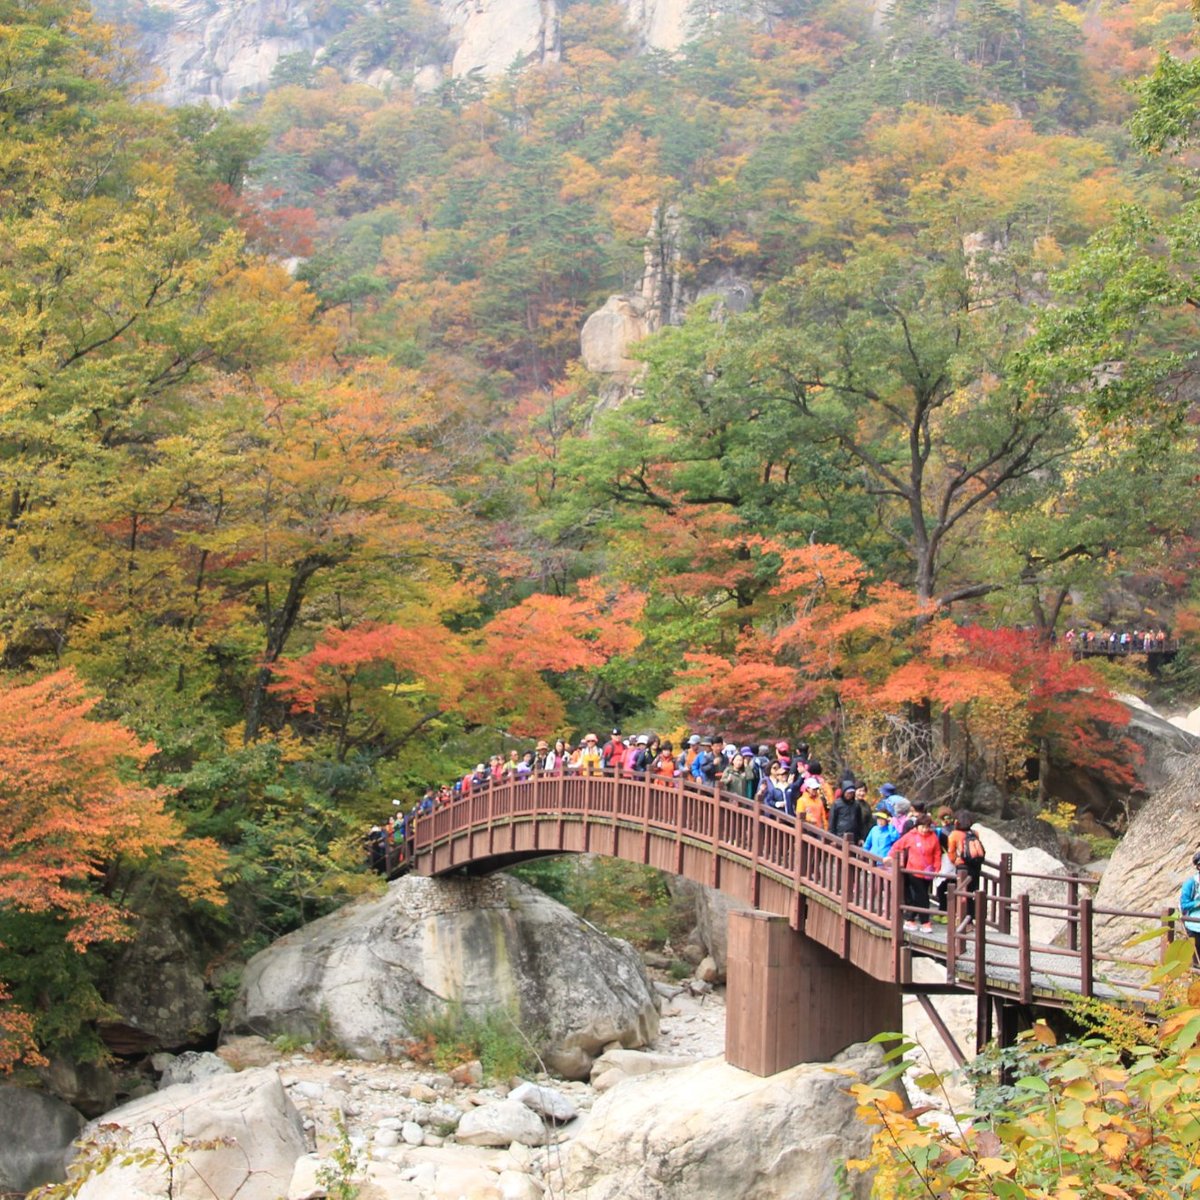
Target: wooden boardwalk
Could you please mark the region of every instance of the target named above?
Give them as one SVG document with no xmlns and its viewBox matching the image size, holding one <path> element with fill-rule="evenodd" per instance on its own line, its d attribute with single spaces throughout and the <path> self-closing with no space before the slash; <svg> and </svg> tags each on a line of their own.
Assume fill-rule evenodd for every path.
<svg viewBox="0 0 1200 1200">
<path fill-rule="evenodd" d="M 543 776 L 500 783 L 417 820 L 408 844 L 412 868 L 423 875 L 480 874 L 532 859 L 566 853 L 595 853 L 649 865 L 713 887 L 759 910 L 785 917 L 791 926 L 877 980 L 920 993 L 952 990 L 975 995 L 980 1002 L 979 1043 L 991 1035 L 990 1001 L 1033 1009 L 1066 1006 L 1082 995 L 1138 1004 L 1148 999 L 1146 966 L 1157 962 L 1169 936 L 1170 914 L 1102 909 L 1093 903 L 1094 879 L 1074 876 L 1032 876 L 1013 872 L 1010 855 L 986 865 L 978 894 L 951 898 L 949 910 L 955 917 L 926 934 L 904 930 L 901 871 L 896 860 L 882 861 L 816 827 L 760 808 L 748 800 L 686 780 L 619 775 Z M 1162 939 L 1112 951 L 1101 934 L 1106 923 L 1119 917 L 1137 931 L 1163 930 Z M 946 964 L 946 984 L 933 986 L 916 981 L 912 963 L 920 956 Z"/>
</svg>

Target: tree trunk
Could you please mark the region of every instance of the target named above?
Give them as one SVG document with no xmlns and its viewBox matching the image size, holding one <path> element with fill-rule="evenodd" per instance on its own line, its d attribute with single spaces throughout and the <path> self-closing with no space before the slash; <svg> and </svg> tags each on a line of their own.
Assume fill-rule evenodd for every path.
<svg viewBox="0 0 1200 1200">
<path fill-rule="evenodd" d="M 293 568 L 285 601 L 276 613 L 272 613 L 269 584 L 264 587 L 264 611 L 267 630 L 266 648 L 260 667 L 255 676 L 247 703 L 243 743 L 248 744 L 257 739 L 262 723 L 267 687 L 272 675 L 270 667 L 280 657 L 299 615 L 308 584 L 319 569 L 336 564 L 338 558 L 326 553 L 314 553 L 305 556 Z"/>
</svg>

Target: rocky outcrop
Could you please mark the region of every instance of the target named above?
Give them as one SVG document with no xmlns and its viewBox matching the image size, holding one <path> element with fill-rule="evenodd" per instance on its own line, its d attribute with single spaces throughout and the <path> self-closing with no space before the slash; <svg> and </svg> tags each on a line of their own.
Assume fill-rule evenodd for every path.
<svg viewBox="0 0 1200 1200">
<path fill-rule="evenodd" d="M 87 1178 L 77 1192 L 78 1200 L 152 1200 L 169 1195 L 175 1200 L 211 1200 L 214 1196 L 253 1200 L 275 1200 L 286 1194 L 297 1159 L 306 1151 L 300 1120 L 274 1069 L 264 1069 L 215 1078 L 199 1085 L 178 1085 L 118 1108 L 85 1131 L 83 1140 L 93 1142 L 98 1149 L 113 1148 L 130 1152 L 102 1171 Z M 72 1173 L 87 1171 L 94 1161 L 85 1153 L 72 1166 Z"/>
<path fill-rule="evenodd" d="M 379 43 L 379 31 L 391 27 L 381 16 L 382 5 L 371 0 L 359 6 L 331 6 L 311 0 L 162 0 L 138 7 L 115 0 L 99 0 L 98 10 L 106 19 L 138 21 L 133 33 L 151 73 L 161 80 L 155 98 L 169 104 L 208 104 L 219 108 L 266 91 L 277 69 L 289 59 L 302 73 L 325 64 L 337 66 L 347 76 L 383 90 L 401 86 L 429 92 L 446 74 L 496 79 L 512 67 L 556 62 L 561 50 L 559 29 L 564 0 L 441 0 L 432 9 L 433 22 L 423 13 L 410 14 L 412 21 L 398 30 L 396 44 Z M 705 19 L 706 12 L 688 0 L 624 0 L 626 18 L 645 48 L 672 51 L 684 44 L 692 21 Z M 374 20 L 370 39 L 355 35 L 354 24 Z"/>
<path fill-rule="evenodd" d="M 133 938 L 115 962 L 105 997 L 120 1019 L 104 1023 L 101 1030 L 107 1044 L 117 1053 L 133 1053 L 185 1047 L 202 1042 L 217 1031 L 214 998 L 205 983 L 201 953 L 170 919 L 145 920 L 140 923 Z"/>
<path fill-rule="evenodd" d="M 1136 697 L 1121 696 L 1130 714 L 1129 724 L 1120 732 L 1131 739 L 1140 749 L 1142 760 L 1136 767 L 1140 789 L 1151 796 L 1172 782 L 1179 761 L 1200 751 L 1200 739 L 1166 719 Z M 1057 770 L 1052 772 L 1049 782 L 1049 794 L 1056 799 L 1074 804 L 1079 809 L 1118 829 L 1142 804 L 1141 796 L 1130 797 L 1128 789 L 1116 787 L 1102 774 L 1073 770 Z"/>
<path fill-rule="evenodd" d="M 569 1147 L 561 1189 L 551 1188 L 553 1197 L 587 1196 L 591 1200 L 824 1200 L 839 1195 L 865 1198 L 869 1193 L 869 1179 L 854 1177 L 848 1191 L 840 1191 L 834 1172 L 843 1158 L 863 1156 L 870 1147 L 871 1130 L 857 1119 L 849 1085 L 877 1073 L 882 1057 L 877 1047 L 857 1045 L 840 1054 L 833 1064 L 804 1064 L 765 1079 L 745 1073 L 717 1058 L 672 1072 L 644 1075 L 625 1081 L 598 1100 L 584 1129 Z"/>
<path fill-rule="evenodd" d="M 1190 754 L 1168 764 L 1171 778 L 1147 799 L 1133 819 L 1105 869 L 1094 900 L 1098 908 L 1146 912 L 1160 912 L 1178 906 L 1179 891 L 1185 878 L 1193 869 L 1190 859 L 1200 844 L 1200 755 Z M 1132 947 L 1124 945 L 1132 935 L 1145 931 L 1145 924 L 1129 918 L 1113 917 L 1098 921 L 1095 943 L 1096 949 L 1110 953 L 1119 949 L 1123 957 L 1155 962 L 1159 948 L 1155 941 Z"/>
<path fill-rule="evenodd" d="M 680 877 L 672 877 L 669 884 L 672 895 L 686 902 L 695 913 L 695 927 L 688 937 L 688 942 L 697 944 L 713 962 L 716 976 L 709 982 L 718 982 L 725 977 L 728 946 L 728 919 L 731 911 L 751 911 L 749 906 L 721 892 Z"/>
<path fill-rule="evenodd" d="M 64 1180 L 69 1147 L 84 1125 L 84 1118 L 75 1110 L 55 1097 L 26 1088 L 5 1085 L 0 1087 L 0 1128 L 4 1135 L 0 1140 L 0 1194 L 22 1194 L 44 1184 Z"/>
<path fill-rule="evenodd" d="M 646 302 L 642 297 L 634 295 L 613 295 L 608 298 L 603 306 L 587 318 L 580 335 L 582 361 L 586 368 L 593 373 L 628 378 L 640 370 L 641 364 L 630 356 L 631 349 L 653 331 Z"/>
<path fill-rule="evenodd" d="M 611 1042 L 632 1047 L 648 1044 L 658 1031 L 658 1013 L 654 995 L 637 954 L 627 944 L 604 937 L 557 902 L 510 877 L 499 875 L 479 880 L 431 880 L 411 875 L 393 883 L 383 896 L 348 906 L 281 939 L 249 962 L 225 1034 L 294 1035 L 333 1042 L 352 1055 L 375 1060 L 400 1053 L 417 1014 L 453 1002 L 475 1017 L 508 1011 L 526 1034 L 535 1038 L 549 1068 L 568 1078 L 585 1078 L 595 1057 Z"/>
<path fill-rule="evenodd" d="M 281 59 L 294 54 L 313 56 L 334 31 L 321 25 L 309 0 L 162 0 L 151 10 L 158 16 L 154 23 L 143 23 L 138 31 L 141 53 L 152 64 L 162 83 L 154 97 L 167 104 L 204 103 L 219 107 L 230 105 L 243 96 L 263 93 Z M 103 16 L 116 6 L 102 2 L 97 7 Z"/>
<path fill-rule="evenodd" d="M 636 344 L 666 325 L 679 323 L 684 312 L 680 273 L 682 221 L 677 209 L 669 208 L 663 212 L 656 211 L 647 235 L 642 278 L 636 292 L 610 296 L 601 309 L 589 316 L 581 331 L 581 353 L 584 364 L 590 372 L 615 378 L 621 385 L 628 382 L 641 370 L 641 364 L 631 357 L 630 351 Z"/>
<path fill-rule="evenodd" d="M 456 78 L 478 72 L 484 78 L 495 78 L 512 67 L 557 60 L 559 53 L 559 11 L 555 0 L 443 0 L 441 9 L 454 49 L 451 71 Z"/>
</svg>

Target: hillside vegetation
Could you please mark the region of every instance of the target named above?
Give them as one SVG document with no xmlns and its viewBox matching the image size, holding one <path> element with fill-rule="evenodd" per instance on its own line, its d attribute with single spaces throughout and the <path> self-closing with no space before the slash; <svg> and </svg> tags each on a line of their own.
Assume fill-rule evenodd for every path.
<svg viewBox="0 0 1200 1200">
<path fill-rule="evenodd" d="M 1038 802 L 1036 765 L 1072 762 L 1132 784 L 1135 765 L 1108 688 L 1144 686 L 1136 666 L 1094 668 L 1051 647 L 1067 627 L 1169 628 L 1184 646 L 1160 684 L 1194 698 L 1195 427 L 1192 419 L 1196 222 L 1188 158 L 1195 85 L 1187 58 L 1168 58 L 1138 98 L 1126 85 L 1191 43 L 1185 4 L 896 3 L 882 17 L 839 1 L 715 15 L 678 56 L 639 52 L 616 7 L 579 2 L 564 9 L 562 61 L 486 85 L 469 76 L 424 96 L 347 82 L 338 66 L 289 62 L 270 93 L 241 111 L 165 110 L 139 101 L 119 40 L 70 0 L 0 0 L 0 672 L 0 975 L 7 1060 L 47 1049 L 95 1056 L 107 952 L 141 914 L 189 911 L 212 943 L 250 950 L 361 887 L 362 828 L 428 783 L 458 776 L 483 752 L 607 724 L 805 737 L 836 765 L 959 799 L 981 778 Z M 645 372 L 619 386 L 580 365 L 579 328 L 609 295 L 639 287 L 648 243 L 684 303 L 639 349 Z M 397 9 L 374 39 L 421 37 L 422 8 Z M 101 780 L 115 780 L 129 819 L 105 823 Z M 755 298 L 745 312 L 719 298 L 733 281 Z"/>
</svg>

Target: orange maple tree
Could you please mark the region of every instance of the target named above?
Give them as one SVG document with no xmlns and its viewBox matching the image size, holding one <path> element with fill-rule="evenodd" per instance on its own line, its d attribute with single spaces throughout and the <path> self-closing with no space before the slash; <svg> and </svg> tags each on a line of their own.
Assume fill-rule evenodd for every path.
<svg viewBox="0 0 1200 1200">
<path fill-rule="evenodd" d="M 839 546 L 815 544 L 796 549 L 773 547 L 782 563 L 775 589 L 791 618 L 768 632 L 750 629 L 740 638 L 734 654 L 689 653 L 681 683 L 665 698 L 696 721 L 748 731 L 816 731 L 833 727 L 861 752 L 869 739 L 854 735 L 854 725 L 879 732 L 891 716 L 917 705 L 948 716 L 997 762 L 999 771 L 1019 772 L 1030 755 L 1041 759 L 1042 777 L 1052 759 L 1103 774 L 1118 786 L 1135 787 L 1138 747 L 1120 732 L 1130 719 L 1092 667 L 1022 631 L 956 625 L 941 611 L 891 582 L 874 583 L 863 563 Z M 903 762 L 860 764 L 900 772 Z"/>
<path fill-rule="evenodd" d="M 140 782 L 136 773 L 155 750 L 117 722 L 92 719 L 98 700 L 87 695 L 78 676 L 66 668 L 35 681 L 0 687 L 0 842 L 6 849 L 0 860 L 0 910 L 12 915 L 50 913 L 61 919 L 65 941 L 80 953 L 97 942 L 125 939 L 130 935 L 129 913 L 104 891 L 105 874 L 116 861 L 140 862 L 174 855 L 179 871 L 176 886 L 185 899 L 224 903 L 217 878 L 224 861 L 223 851 L 208 839 L 185 839 L 183 828 L 165 807 L 166 791 Z M 0 980 L 0 1071 L 36 1055 L 29 1016 L 5 1003 L 8 993 Z"/>
</svg>

